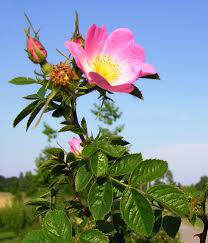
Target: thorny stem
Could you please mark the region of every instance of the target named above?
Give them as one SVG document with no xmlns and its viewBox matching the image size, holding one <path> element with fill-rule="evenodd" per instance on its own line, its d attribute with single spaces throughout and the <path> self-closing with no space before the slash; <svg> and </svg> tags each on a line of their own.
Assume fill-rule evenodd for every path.
<svg viewBox="0 0 208 243">
<path fill-rule="evenodd" d="M 208 191 L 206 190 L 205 189 L 204 196 L 202 204 L 203 212 L 204 214 L 202 219 L 204 226 L 203 231 L 200 235 L 200 243 L 204 243 L 206 242 L 208 227 L 208 218 L 206 214 L 206 202 L 208 195 Z"/>
<path fill-rule="evenodd" d="M 76 99 L 72 99 L 71 105 L 72 107 L 71 106 L 72 111 L 72 115 L 73 121 L 76 126 L 80 127 L 78 120 L 76 108 Z M 79 134 L 79 136 L 82 142 L 84 143 L 85 141 L 85 137 L 81 134 Z"/>
<path fill-rule="evenodd" d="M 206 242 L 208 227 L 208 219 L 205 215 L 202 219 L 204 225 L 202 233 L 199 235 L 200 241 L 200 243 L 205 243 Z"/>
<path fill-rule="evenodd" d="M 208 229 L 208 218 L 206 214 L 206 203 L 208 195 L 208 190 L 205 190 L 203 200 L 201 206 L 202 206 L 203 214 L 204 215 L 198 216 L 202 221 L 204 225 L 203 230 L 201 233 L 194 235 L 197 236 L 198 236 L 200 240 L 200 243 L 205 243 L 206 241 Z"/>
</svg>

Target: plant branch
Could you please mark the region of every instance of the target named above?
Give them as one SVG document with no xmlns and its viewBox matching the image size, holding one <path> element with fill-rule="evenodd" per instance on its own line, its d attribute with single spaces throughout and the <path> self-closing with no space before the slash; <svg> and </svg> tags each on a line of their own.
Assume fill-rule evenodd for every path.
<svg viewBox="0 0 208 243">
<path fill-rule="evenodd" d="M 118 184 L 123 186 L 127 188 L 131 188 L 131 186 L 129 186 L 129 185 L 118 180 L 110 176 L 109 178 L 111 178 L 109 179 L 117 183 Z"/>
<path fill-rule="evenodd" d="M 208 227 L 208 217 L 206 215 L 206 202 L 208 194 L 208 191 L 205 189 L 204 195 L 202 203 L 203 212 L 204 214 L 202 220 L 204 224 L 203 232 L 201 234 L 200 239 L 200 243 L 204 243 L 206 242 Z"/>
<path fill-rule="evenodd" d="M 81 127 L 78 121 L 77 113 L 76 108 L 76 99 L 72 99 L 71 104 L 71 109 L 74 126 L 75 125 L 79 127 Z M 84 135 L 80 134 L 79 136 L 82 142 L 85 142 L 85 138 Z"/>
<path fill-rule="evenodd" d="M 203 212 L 203 215 L 198 216 L 202 221 L 204 225 L 203 230 L 201 233 L 194 235 L 197 236 L 198 236 L 200 240 L 200 243 L 205 243 L 206 241 L 208 229 L 208 218 L 206 214 L 206 202 L 208 195 L 208 190 L 205 189 L 205 190 L 202 202 L 201 204 Z"/>
<path fill-rule="evenodd" d="M 30 27 L 34 33 L 36 38 L 39 38 L 38 33 L 40 31 L 36 31 L 32 24 L 31 20 L 29 18 L 25 12 L 24 15 L 26 19 L 29 24 Z"/>
</svg>

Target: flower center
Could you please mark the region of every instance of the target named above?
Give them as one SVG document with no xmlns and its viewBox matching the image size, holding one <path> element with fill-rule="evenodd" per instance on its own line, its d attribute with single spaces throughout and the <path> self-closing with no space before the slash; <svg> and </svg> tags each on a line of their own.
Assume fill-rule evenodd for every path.
<svg viewBox="0 0 208 243">
<path fill-rule="evenodd" d="M 106 79 L 111 84 L 113 84 L 113 81 L 117 80 L 120 75 L 120 68 L 116 61 L 112 59 L 109 55 L 97 55 L 94 59 L 92 63 L 92 68 L 93 66 L 94 71 Z"/>
</svg>

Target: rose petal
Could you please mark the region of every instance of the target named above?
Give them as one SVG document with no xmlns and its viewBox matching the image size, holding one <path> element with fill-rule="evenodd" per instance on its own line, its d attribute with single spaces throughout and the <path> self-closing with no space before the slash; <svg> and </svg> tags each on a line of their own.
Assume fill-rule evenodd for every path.
<svg viewBox="0 0 208 243">
<path fill-rule="evenodd" d="M 128 93 L 132 92 L 134 88 L 133 85 L 129 84 L 118 85 L 116 86 L 112 86 L 108 83 L 106 79 L 105 79 L 100 75 L 94 72 L 91 72 L 87 75 L 89 75 L 92 81 L 92 82 L 97 83 L 95 84 L 103 89 L 113 92 L 117 92 Z"/>
</svg>

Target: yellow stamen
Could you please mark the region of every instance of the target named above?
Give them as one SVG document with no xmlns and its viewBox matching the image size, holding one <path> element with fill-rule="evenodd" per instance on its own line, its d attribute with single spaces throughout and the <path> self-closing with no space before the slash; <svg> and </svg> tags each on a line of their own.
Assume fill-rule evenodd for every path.
<svg viewBox="0 0 208 243">
<path fill-rule="evenodd" d="M 92 66 L 95 72 L 99 74 L 107 80 L 111 84 L 113 84 L 115 80 L 117 80 L 120 75 L 120 68 L 116 61 L 112 59 L 109 55 L 97 55 L 94 59 L 92 63 Z"/>
</svg>

